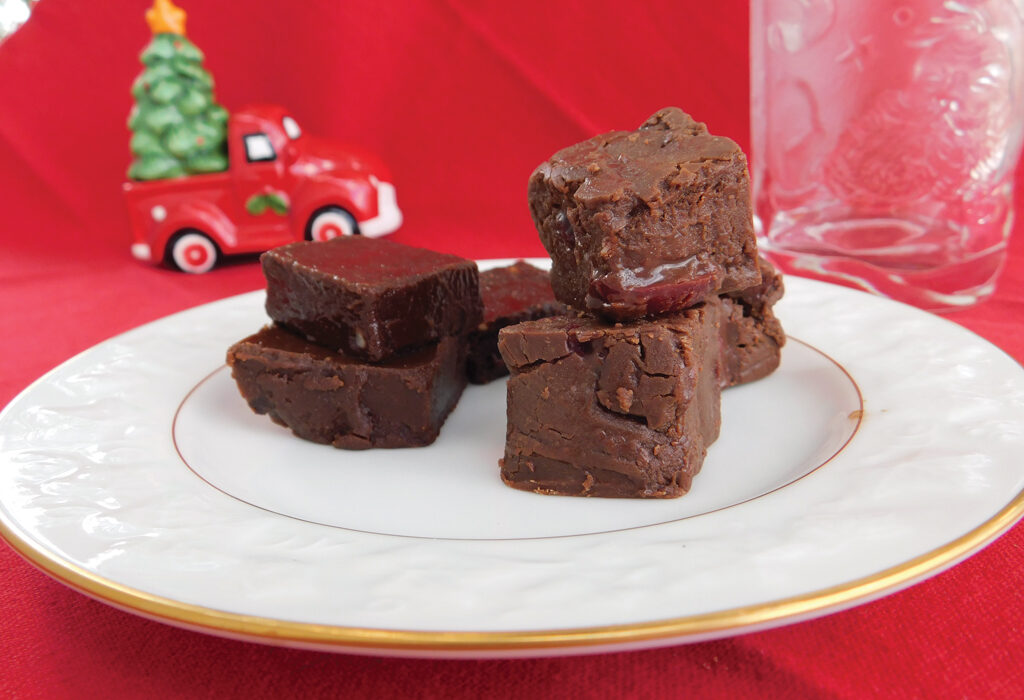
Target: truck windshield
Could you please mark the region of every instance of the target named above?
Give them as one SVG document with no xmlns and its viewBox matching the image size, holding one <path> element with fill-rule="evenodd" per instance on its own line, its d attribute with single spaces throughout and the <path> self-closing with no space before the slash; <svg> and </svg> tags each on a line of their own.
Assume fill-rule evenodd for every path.
<svg viewBox="0 0 1024 700">
<path fill-rule="evenodd" d="M 270 138 L 263 133 L 244 134 L 243 139 L 247 160 L 251 162 L 275 161 L 277 156 Z"/>
<path fill-rule="evenodd" d="M 285 116 L 282 120 L 282 125 L 288 137 L 293 140 L 298 139 L 302 134 L 302 132 L 296 121 L 291 116 Z"/>
</svg>

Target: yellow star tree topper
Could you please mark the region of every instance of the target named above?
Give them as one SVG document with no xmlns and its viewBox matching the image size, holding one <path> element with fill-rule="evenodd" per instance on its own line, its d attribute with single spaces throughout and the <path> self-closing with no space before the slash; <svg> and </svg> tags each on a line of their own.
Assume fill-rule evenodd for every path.
<svg viewBox="0 0 1024 700">
<path fill-rule="evenodd" d="M 203 66 L 204 54 L 185 35 L 186 12 L 169 0 L 154 0 L 152 7 L 144 15 L 154 36 L 140 57 L 144 67 L 131 88 L 135 103 L 127 123 L 133 133 L 130 144 L 133 160 L 128 172 L 129 179 L 151 180 L 222 171 L 228 168 L 226 141 L 227 112 L 213 97 L 213 78 Z"/>
<path fill-rule="evenodd" d="M 154 0 L 154 4 L 145 14 L 146 20 L 150 27 L 153 34 L 168 33 L 185 36 L 185 29 L 186 13 L 183 9 L 176 6 L 169 0 Z"/>
</svg>

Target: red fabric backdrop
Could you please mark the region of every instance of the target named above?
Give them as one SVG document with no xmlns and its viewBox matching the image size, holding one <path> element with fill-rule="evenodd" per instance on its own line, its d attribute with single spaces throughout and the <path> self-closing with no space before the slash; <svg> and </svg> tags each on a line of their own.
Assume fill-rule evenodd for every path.
<svg viewBox="0 0 1024 700">
<path fill-rule="evenodd" d="M 180 1 L 189 12 L 188 35 L 206 54 L 220 101 L 230 109 L 255 101 L 287 105 L 307 132 L 358 143 L 379 154 L 393 169 L 406 224 L 392 239 L 477 258 L 543 254 L 525 207 L 525 182 L 533 167 L 556 149 L 602 130 L 633 127 L 658 108 L 675 103 L 747 148 L 749 137 L 746 2 L 466 2 L 461 0 L 253 2 L 245 3 Z M 802 697 L 1022 697 L 1024 536 L 1019 526 L 991 547 L 948 573 L 880 601 L 823 619 L 732 639 L 645 652 L 536 660 L 463 662 L 379 659 L 280 649 L 186 632 L 119 612 L 60 586 L 0 546 L 0 696 L 266 696 L 303 695 L 455 697 L 628 697 L 784 695 Z M 263 286 L 252 258 L 231 264 L 198 278 L 134 262 L 119 187 L 128 163 L 129 88 L 150 33 L 143 19 L 148 0 L 112 3 L 41 0 L 30 22 L 0 47 L 0 328 L 0 405 L 45 371 L 109 336 L 183 308 Z M 996 299 L 951 316 L 1020 358 L 1024 356 L 1024 237 L 1019 235 Z"/>
</svg>

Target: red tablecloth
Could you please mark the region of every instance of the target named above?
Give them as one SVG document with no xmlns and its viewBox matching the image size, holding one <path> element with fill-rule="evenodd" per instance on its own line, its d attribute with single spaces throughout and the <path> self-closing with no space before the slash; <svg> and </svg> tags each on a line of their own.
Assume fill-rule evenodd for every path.
<svg viewBox="0 0 1024 700">
<path fill-rule="evenodd" d="M 229 108 L 256 101 L 286 104 L 309 132 L 355 141 L 378 153 L 393 169 L 407 222 L 393 239 L 480 258 L 543 254 L 525 208 L 525 181 L 532 168 L 555 149 L 606 129 L 632 127 L 662 105 L 676 104 L 748 146 L 746 7 L 741 0 L 713 3 L 469 3 L 462 0 L 400 2 L 215 3 L 181 0 L 190 14 L 187 33 L 206 54 L 220 100 Z M 428 661 L 361 657 L 275 648 L 183 631 L 110 608 L 57 584 L 0 544 L 0 696 L 262 697 L 332 695 L 347 697 L 745 697 L 1024 697 L 1024 528 L 1018 526 L 972 559 L 918 586 L 856 609 L 770 631 L 652 651 L 516 661 Z M 112 4 L 43 0 L 28 24 L 0 47 L 0 404 L 5 404 L 41 373 L 104 338 L 183 308 L 263 286 L 259 268 L 249 259 L 196 278 L 136 263 L 128 254 L 129 235 L 119 190 L 128 157 L 125 119 L 132 102 L 128 90 L 150 33 L 142 18 L 148 0 Z M 998 293 L 988 303 L 949 316 L 1020 359 L 1024 358 L 1024 232 L 1018 231 Z"/>
</svg>

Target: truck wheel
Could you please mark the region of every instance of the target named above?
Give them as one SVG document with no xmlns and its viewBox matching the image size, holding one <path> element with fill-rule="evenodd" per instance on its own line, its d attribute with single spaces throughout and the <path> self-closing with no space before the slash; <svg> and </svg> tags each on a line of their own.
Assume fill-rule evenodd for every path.
<svg viewBox="0 0 1024 700">
<path fill-rule="evenodd" d="M 216 264 L 220 255 L 216 244 L 206 235 L 197 231 L 185 231 L 175 236 L 168 245 L 167 252 L 167 258 L 170 263 L 179 270 L 187 273 L 198 274 L 210 271 Z"/>
<path fill-rule="evenodd" d="M 358 235 L 358 229 L 355 218 L 345 209 L 335 206 L 328 206 L 318 210 L 311 216 L 306 228 L 306 239 L 313 241 L 325 241 L 342 236 Z"/>
</svg>

